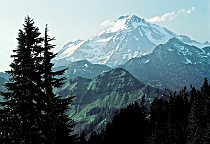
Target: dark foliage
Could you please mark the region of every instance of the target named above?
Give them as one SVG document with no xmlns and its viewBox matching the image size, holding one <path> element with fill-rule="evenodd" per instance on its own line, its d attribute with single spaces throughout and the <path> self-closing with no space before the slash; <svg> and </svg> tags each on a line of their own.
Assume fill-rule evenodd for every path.
<svg viewBox="0 0 210 144">
<path fill-rule="evenodd" d="M 100 133 L 92 132 L 88 140 L 87 136 L 86 139 L 87 139 L 86 143 L 91 144 L 95 143 L 100 144 L 130 143 L 155 144 L 167 144 L 172 143 L 179 144 L 183 144 L 187 143 L 192 144 L 206 144 L 210 142 L 209 138 L 210 134 L 210 106 L 210 86 L 207 79 L 205 77 L 204 83 L 200 90 L 196 90 L 195 88 L 191 86 L 191 90 L 187 92 L 187 88 L 185 87 L 179 92 L 170 93 L 169 99 L 161 98 L 155 98 L 149 106 L 149 110 L 145 106 L 146 104 L 144 96 L 139 104 L 136 102 L 126 107 L 121 109 L 116 112 L 112 119 Z"/>
<path fill-rule="evenodd" d="M 75 138 L 71 133 L 74 125 L 66 113 L 72 101 L 73 97 L 63 98 L 54 94 L 53 89 L 62 85 L 65 78 L 61 76 L 65 70 L 56 71 L 52 71 L 53 64 L 50 61 L 56 56 L 50 50 L 56 46 L 49 43 L 55 39 L 48 36 L 48 30 L 46 26 L 44 37 L 40 37 L 40 33 L 38 27 L 34 26 L 34 20 L 27 16 L 23 25 L 23 30 L 19 30 L 18 39 L 18 47 L 13 51 L 15 54 L 11 56 L 14 61 L 10 64 L 11 70 L 7 71 L 10 76 L 9 82 L 5 83 L 6 92 L 1 93 L 5 100 L 1 104 L 1 108 L 0 112 L 1 116 L 1 125 L 0 130 L 1 132 L 0 143 L 7 144 L 15 143 L 16 144 L 53 144 L 74 142 Z"/>
</svg>

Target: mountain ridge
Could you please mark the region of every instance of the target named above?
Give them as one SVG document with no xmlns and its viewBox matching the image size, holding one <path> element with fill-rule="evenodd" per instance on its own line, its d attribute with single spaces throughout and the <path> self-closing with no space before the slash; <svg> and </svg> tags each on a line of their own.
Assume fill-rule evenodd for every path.
<svg viewBox="0 0 210 144">
<path fill-rule="evenodd" d="M 202 49 L 184 43 L 176 38 L 171 38 L 167 43 L 158 45 L 153 51 L 153 52 L 144 56 L 132 59 L 123 65 L 120 66 L 127 70 L 139 80 L 146 84 L 157 87 L 162 88 L 167 88 L 178 91 L 185 86 L 189 87 L 191 84 L 196 87 L 199 88 L 204 77 L 210 77 L 209 65 L 210 63 L 210 55 Z"/>
<path fill-rule="evenodd" d="M 130 59 L 135 57 L 139 57 L 145 53 L 150 53 L 157 45 L 165 43 L 171 38 L 175 37 L 179 39 L 187 44 L 196 46 L 200 48 L 207 46 L 209 46 L 208 43 L 203 44 L 189 38 L 189 37 L 182 35 L 178 35 L 166 28 L 150 23 L 143 19 L 135 15 L 128 15 L 126 16 L 122 16 L 115 20 L 113 24 L 104 30 L 103 30 L 98 34 L 89 39 L 85 40 L 78 40 L 74 42 L 69 42 L 59 51 L 57 56 L 54 60 L 55 66 L 69 65 L 69 63 L 85 59 L 94 64 L 104 64 L 112 68 L 116 67 L 125 63 Z"/>
<path fill-rule="evenodd" d="M 76 96 L 70 107 L 69 115 L 72 117 L 77 124 L 75 128 L 78 133 L 85 129 L 92 124 L 94 124 L 94 129 L 98 130 L 108 122 L 112 116 L 113 112 L 117 109 L 128 106 L 127 105 L 136 101 L 139 102 L 144 95 L 148 99 L 153 99 L 151 98 L 162 96 L 164 91 L 144 84 L 137 79 L 133 76 L 126 70 L 122 68 L 115 68 L 111 70 L 103 73 L 99 75 L 92 79 L 90 79 L 79 77 L 74 78 L 69 80 L 59 89 L 57 91 L 59 94 L 67 97 L 72 95 Z"/>
</svg>

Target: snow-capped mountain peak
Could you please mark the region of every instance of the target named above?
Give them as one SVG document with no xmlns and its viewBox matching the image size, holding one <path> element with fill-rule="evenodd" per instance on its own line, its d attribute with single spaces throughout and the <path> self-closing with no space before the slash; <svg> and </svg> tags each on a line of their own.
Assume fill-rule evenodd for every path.
<svg viewBox="0 0 210 144">
<path fill-rule="evenodd" d="M 81 60 L 85 60 L 85 59 L 94 64 L 105 64 L 110 67 L 116 67 L 125 63 L 130 59 L 135 57 L 139 57 L 143 54 L 152 52 L 152 51 L 157 45 L 165 43 L 170 39 L 174 37 L 179 38 L 182 42 L 186 41 L 192 45 L 196 44 L 197 47 L 200 43 L 193 41 L 186 36 L 179 36 L 173 32 L 163 27 L 161 27 L 155 24 L 150 23 L 139 17 L 135 15 L 128 15 L 126 16 L 122 16 L 117 19 L 111 26 L 103 30 L 103 31 L 89 39 L 81 41 L 81 40 L 69 43 L 64 46 L 58 53 L 58 54 L 54 60 L 55 66 L 66 65 L 72 62 Z"/>
<path fill-rule="evenodd" d="M 129 15 L 125 16 L 121 16 L 115 21 L 114 22 L 112 25 L 100 33 L 99 35 L 106 33 L 114 33 L 124 30 L 122 31 L 126 31 L 131 32 L 129 31 L 134 30 L 138 28 L 139 28 L 139 32 L 140 31 L 141 28 L 150 29 L 152 29 L 156 31 L 156 33 L 160 33 L 168 35 L 169 34 L 165 34 L 167 33 L 171 33 L 169 35 L 176 35 L 176 34 L 163 28 L 160 32 L 159 29 L 160 31 L 160 27 L 154 24 L 148 23 L 150 22 L 145 21 L 145 19 L 140 18 L 135 15 Z M 145 31 L 143 30 L 141 30 L 141 31 Z"/>
<path fill-rule="evenodd" d="M 104 31 L 107 32 L 111 33 L 116 32 L 120 30 L 131 29 L 131 28 L 134 29 L 138 26 L 140 25 L 144 25 L 146 24 L 144 19 L 142 19 L 134 15 L 129 15 L 125 16 L 122 16 L 117 19 L 114 23 L 114 24 L 109 27 L 109 28 Z"/>
</svg>

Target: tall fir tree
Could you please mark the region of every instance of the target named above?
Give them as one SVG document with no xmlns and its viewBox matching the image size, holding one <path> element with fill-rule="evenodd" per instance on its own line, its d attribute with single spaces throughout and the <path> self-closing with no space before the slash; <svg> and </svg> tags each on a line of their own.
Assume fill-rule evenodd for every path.
<svg viewBox="0 0 210 144">
<path fill-rule="evenodd" d="M 76 139 L 75 135 L 73 133 L 74 122 L 68 117 L 67 111 L 74 97 L 74 96 L 65 99 L 60 96 L 58 96 L 53 92 L 54 88 L 58 88 L 62 86 L 62 84 L 64 84 L 65 77 L 62 77 L 62 76 L 66 69 L 55 71 L 52 70 L 54 65 L 51 61 L 56 55 L 51 50 L 56 46 L 49 43 L 56 39 L 54 37 L 50 38 L 48 34 L 48 30 L 47 25 L 45 29 L 44 46 L 44 50 L 43 71 L 43 85 L 46 98 L 44 103 L 46 103 L 45 109 L 46 115 L 43 127 L 45 127 L 46 139 L 46 141 L 50 142 L 50 144 L 57 144 L 62 142 L 63 144 L 68 143 L 73 143 Z"/>
<path fill-rule="evenodd" d="M 186 143 L 187 129 L 187 120 L 189 113 L 190 106 L 189 105 L 188 94 L 185 87 L 182 91 L 178 94 L 171 95 L 169 99 L 168 116 L 168 128 L 169 130 L 168 135 L 168 139 L 170 139 L 170 142 L 173 143 Z"/>
<path fill-rule="evenodd" d="M 40 76 L 36 70 L 36 66 L 40 61 L 40 59 L 34 57 L 38 54 L 38 52 L 41 48 L 41 43 L 43 39 L 39 37 L 41 33 L 40 33 L 38 28 L 34 26 L 34 20 L 27 16 L 25 19 L 25 23 L 23 26 L 23 30 L 19 30 L 18 39 L 17 37 L 18 43 L 17 49 L 13 50 L 15 54 L 11 56 L 14 59 L 12 63 L 10 64 L 11 70 L 7 71 L 10 76 L 10 82 L 6 83 L 5 86 L 8 92 L 3 92 L 1 93 L 4 98 L 4 102 L 1 103 L 2 108 L 3 106 L 1 124 L 2 122 L 3 127 L 1 130 L 2 137 L 1 142 L 4 143 L 14 143 L 18 144 L 19 143 L 23 144 L 36 143 L 40 143 L 42 137 L 39 132 L 40 117 L 37 111 L 36 106 L 38 94 L 42 93 L 40 88 L 37 86 L 37 82 L 40 81 Z"/>
<path fill-rule="evenodd" d="M 210 136 L 209 138 L 210 134 L 210 85 L 209 85 L 207 77 L 205 77 L 204 80 L 203 84 L 201 88 L 201 97 L 203 98 L 202 111 L 203 119 L 202 121 L 204 129 L 203 138 L 205 142 L 205 144 L 208 144 L 210 141 Z"/>
<path fill-rule="evenodd" d="M 210 93 L 207 97 L 207 111 L 208 109 L 207 114 L 207 124 L 205 133 L 206 143 L 210 143 Z M 208 87 L 208 91 L 210 91 L 210 84 Z"/>
<path fill-rule="evenodd" d="M 209 143 L 209 116 L 210 118 L 209 111 L 209 99 L 210 91 L 208 81 L 208 80 L 205 76 L 203 84 L 200 90 L 195 91 L 193 88 L 191 91 L 191 98 L 192 96 L 191 103 L 191 108 L 188 120 L 188 132 L 187 143 L 192 144 L 204 144 Z"/>
<path fill-rule="evenodd" d="M 202 125 L 201 116 L 202 118 L 202 110 L 201 105 L 202 103 L 201 94 L 199 90 L 198 89 L 194 96 L 194 102 L 193 100 L 190 112 L 188 119 L 188 135 L 186 141 L 187 144 L 203 144 L 204 140 L 203 142 L 203 136 L 202 136 L 204 131 Z"/>
<path fill-rule="evenodd" d="M 148 137 L 147 144 L 161 144 L 170 143 L 170 139 L 168 139 L 168 133 L 169 135 L 168 126 L 168 122 L 167 124 L 168 118 L 168 102 L 159 97 L 159 99 L 155 97 L 153 101 L 150 106 L 149 119 L 150 120 L 149 125 L 150 136 Z"/>
<path fill-rule="evenodd" d="M 202 123 L 204 127 L 206 127 L 208 118 L 209 118 L 209 111 L 210 111 L 208 106 L 209 104 L 210 89 L 209 88 L 208 80 L 205 76 L 203 84 L 201 88 L 201 93 L 202 103 L 201 108 L 202 106 L 202 112 L 201 110 L 202 115 L 201 119 L 203 120 Z"/>
</svg>

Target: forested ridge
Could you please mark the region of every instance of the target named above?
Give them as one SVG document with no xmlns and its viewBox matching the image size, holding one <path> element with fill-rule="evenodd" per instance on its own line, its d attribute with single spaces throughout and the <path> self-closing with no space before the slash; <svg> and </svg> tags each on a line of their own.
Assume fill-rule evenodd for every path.
<svg viewBox="0 0 210 144">
<path fill-rule="evenodd" d="M 61 87 L 66 79 L 63 75 L 66 69 L 52 71 L 54 65 L 51 61 L 56 55 L 51 50 L 56 46 L 50 43 L 56 40 L 48 35 L 48 28 L 46 24 L 44 35 L 42 37 L 38 27 L 34 26 L 34 21 L 28 15 L 25 19 L 22 31 L 20 28 L 17 39 L 18 43 L 11 56 L 14 59 L 10 65 L 11 69 L 5 72 L 9 74 L 9 81 L 4 84 L 6 91 L 0 92 L 4 99 L 0 103 L 1 107 L 0 112 L 0 143 L 5 144 L 68 144 L 72 143 L 83 144 L 110 144 L 123 143 L 162 144 L 164 143 L 169 144 L 173 143 L 178 144 L 206 144 L 210 143 L 210 85 L 207 78 L 205 78 L 202 86 L 199 90 L 192 86 L 188 90 L 185 86 L 180 92 L 170 92 L 169 97 L 154 98 L 152 102 L 147 99 L 144 95 L 140 101 L 132 103 L 126 107 L 115 111 L 111 121 L 108 122 L 101 131 L 95 131 L 90 127 L 91 134 L 87 135 L 84 131 L 77 135 L 73 133 L 75 124 L 73 120 L 68 115 L 69 106 L 72 102 L 75 96 L 65 98 L 54 93 L 53 89 Z"/>
<path fill-rule="evenodd" d="M 169 99 L 161 98 L 155 98 L 150 104 L 144 96 L 139 104 L 136 102 L 127 106 L 126 108 L 122 108 L 116 112 L 112 119 L 106 126 L 102 131 L 98 132 L 92 131 L 91 135 L 88 138 L 84 139 L 85 134 L 84 131 L 81 135 L 82 142 L 91 144 L 94 143 L 102 144 L 127 143 L 164 144 L 172 144 L 170 143 L 179 144 L 206 144 L 210 143 L 210 86 L 208 82 L 207 78 L 204 78 L 204 82 L 202 87 L 198 90 L 191 86 L 191 90 L 187 90 L 185 86 L 180 92 L 171 92 Z"/>
</svg>

